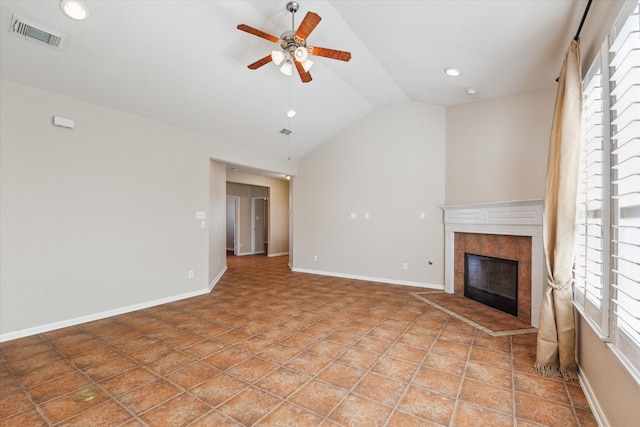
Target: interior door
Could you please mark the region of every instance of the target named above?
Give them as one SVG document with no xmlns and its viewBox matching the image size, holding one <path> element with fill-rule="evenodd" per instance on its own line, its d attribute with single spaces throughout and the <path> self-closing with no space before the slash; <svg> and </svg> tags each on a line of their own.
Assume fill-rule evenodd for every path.
<svg viewBox="0 0 640 427">
<path fill-rule="evenodd" d="M 266 198 L 254 198 L 252 201 L 252 228 L 253 232 L 252 239 L 252 253 L 257 254 L 266 253 L 267 237 L 267 227 L 266 216 L 268 201 Z"/>
</svg>

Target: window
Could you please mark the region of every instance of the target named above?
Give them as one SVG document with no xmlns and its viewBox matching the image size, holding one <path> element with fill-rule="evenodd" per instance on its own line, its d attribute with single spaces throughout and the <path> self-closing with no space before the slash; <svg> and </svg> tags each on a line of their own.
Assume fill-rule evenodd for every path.
<svg viewBox="0 0 640 427">
<path fill-rule="evenodd" d="M 574 273 L 574 303 L 601 338 L 610 342 L 611 347 L 636 378 L 640 380 L 640 0 L 630 14 L 626 14 L 615 27 L 583 81 L 583 136 L 581 158 L 576 255 Z"/>
</svg>

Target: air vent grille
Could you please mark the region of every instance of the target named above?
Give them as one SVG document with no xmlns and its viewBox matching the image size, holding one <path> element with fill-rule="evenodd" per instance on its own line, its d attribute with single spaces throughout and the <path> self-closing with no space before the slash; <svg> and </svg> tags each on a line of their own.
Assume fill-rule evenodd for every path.
<svg viewBox="0 0 640 427">
<path fill-rule="evenodd" d="M 34 40 L 59 49 L 62 45 L 64 35 L 60 33 L 28 20 L 17 15 L 14 15 L 12 21 L 10 32 L 14 34 Z"/>
<path fill-rule="evenodd" d="M 286 135 L 290 135 L 292 132 L 293 131 L 285 128 L 282 128 L 280 131 L 280 133 Z"/>
</svg>

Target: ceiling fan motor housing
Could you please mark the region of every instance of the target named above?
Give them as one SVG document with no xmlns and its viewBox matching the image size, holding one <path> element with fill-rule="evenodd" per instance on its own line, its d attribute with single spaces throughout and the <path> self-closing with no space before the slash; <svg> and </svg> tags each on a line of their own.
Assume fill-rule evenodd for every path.
<svg viewBox="0 0 640 427">
<path fill-rule="evenodd" d="M 280 37 L 280 45 L 282 49 L 289 53 L 293 55 L 293 54 L 298 47 L 306 47 L 306 42 L 303 40 L 295 38 L 295 31 L 285 31 Z"/>
<path fill-rule="evenodd" d="M 298 3 L 294 1 L 291 1 L 287 3 L 286 7 L 288 11 L 292 13 L 296 13 L 299 9 L 299 5 Z"/>
</svg>

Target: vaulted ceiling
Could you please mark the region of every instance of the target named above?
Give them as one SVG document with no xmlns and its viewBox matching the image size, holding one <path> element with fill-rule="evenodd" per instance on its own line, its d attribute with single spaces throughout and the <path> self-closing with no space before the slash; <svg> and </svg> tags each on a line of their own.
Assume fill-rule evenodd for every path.
<svg viewBox="0 0 640 427">
<path fill-rule="evenodd" d="M 447 106 L 554 88 L 565 51 L 575 32 L 587 0 L 552 0 L 342 1 L 301 0 L 295 19 L 296 27 L 308 11 L 316 12 L 323 19 L 307 39 L 309 44 L 352 52 L 350 63 L 314 56 L 313 81 L 303 85 L 297 75 L 287 78 L 272 63 L 251 71 L 246 66 L 268 54 L 277 45 L 236 29 L 241 22 L 277 36 L 291 29 L 291 15 L 286 9 L 286 1 L 84 0 L 91 13 L 86 21 L 74 21 L 61 14 L 58 1 L 0 1 L 0 74 L 2 78 L 194 130 L 224 141 L 295 160 L 375 108 L 394 103 L 411 101 Z M 9 33 L 14 13 L 65 35 L 60 50 Z M 446 67 L 459 68 L 461 76 L 453 78 L 443 73 Z M 291 120 L 285 114 L 291 106 L 298 114 Z M 468 96 L 463 89 L 472 87 L 480 93 Z M 280 134 L 282 128 L 294 130 L 290 137 Z"/>
</svg>

